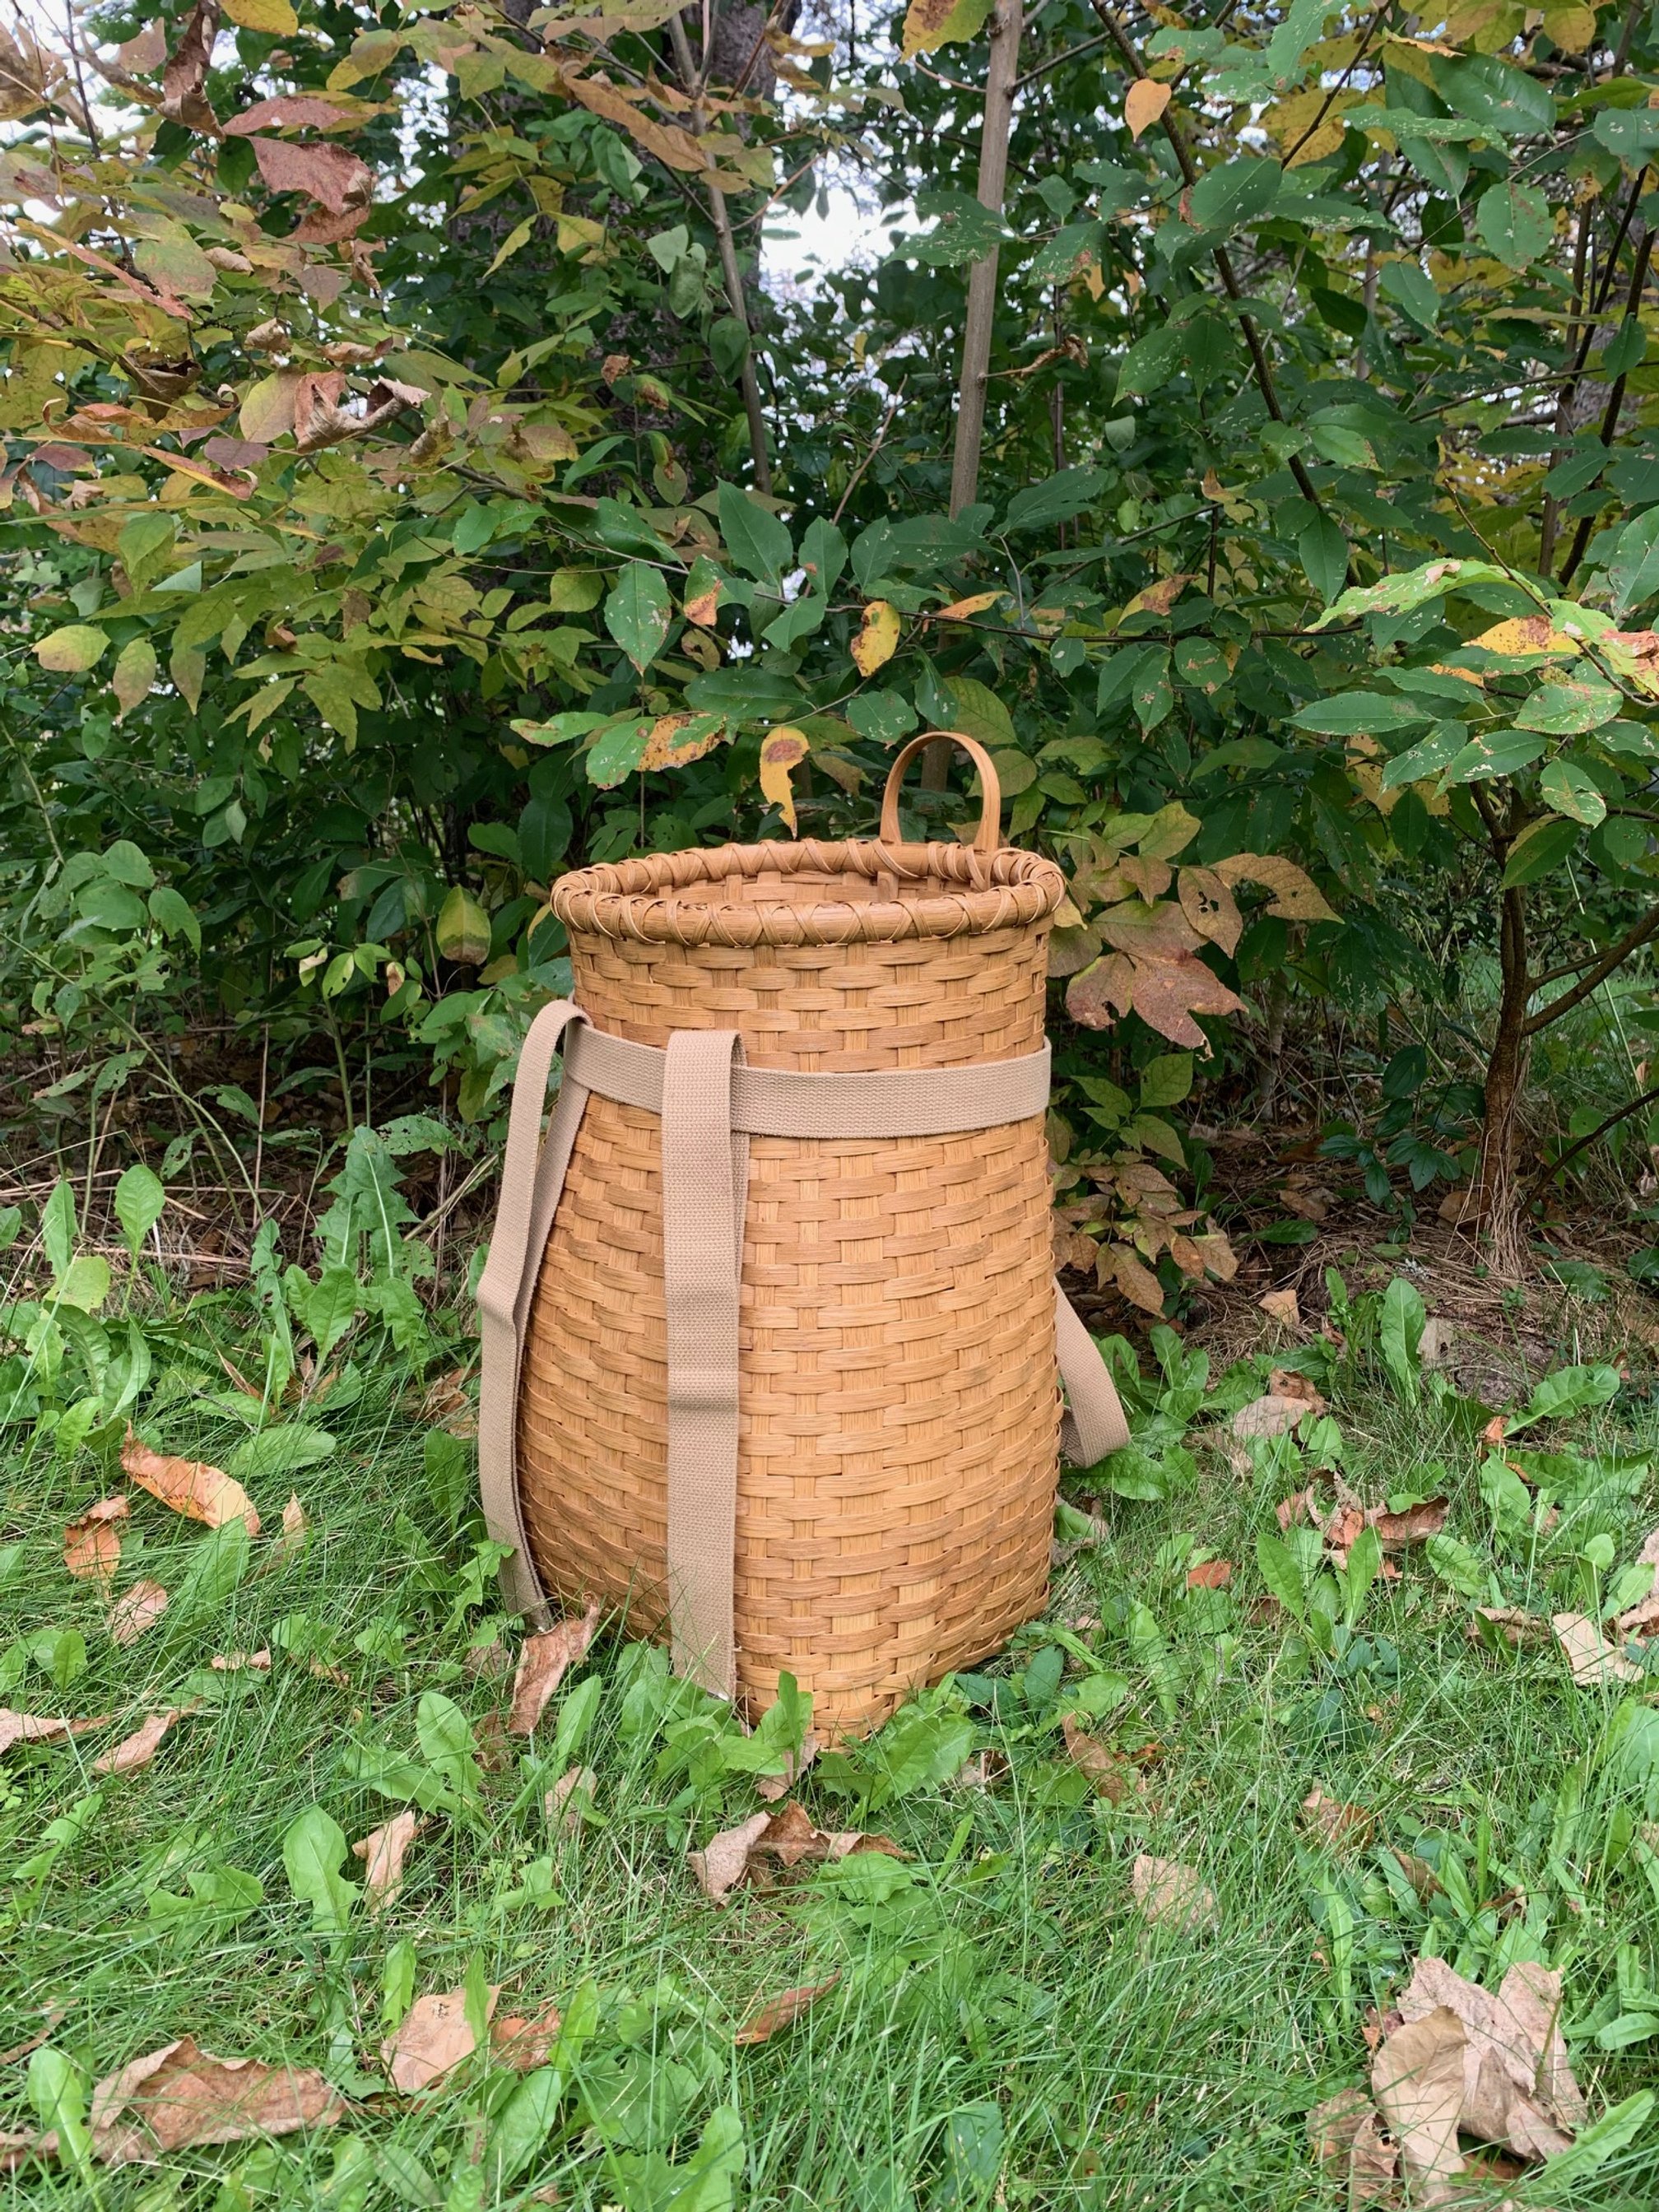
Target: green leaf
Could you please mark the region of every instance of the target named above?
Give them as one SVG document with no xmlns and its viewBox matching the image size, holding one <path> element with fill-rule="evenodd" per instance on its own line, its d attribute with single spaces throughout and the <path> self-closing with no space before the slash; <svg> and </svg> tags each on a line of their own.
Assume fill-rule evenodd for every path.
<svg viewBox="0 0 1659 2212">
<path fill-rule="evenodd" d="M 67 1179 L 60 1178 L 52 1191 L 41 1214 L 41 1238 L 53 1279 L 61 1279 L 68 1271 L 78 1231 L 77 1214 L 72 1187 Z"/>
<path fill-rule="evenodd" d="M 1603 108 L 1595 117 L 1591 127 L 1595 138 L 1621 160 L 1641 165 L 1659 144 L 1659 112 L 1645 106 L 1629 108 Z"/>
<path fill-rule="evenodd" d="M 975 678 L 953 676 L 945 678 L 945 686 L 952 703 L 953 726 L 994 751 L 1013 746 L 1017 742 L 1012 720 L 1003 700 L 988 686 Z"/>
<path fill-rule="evenodd" d="M 1449 763 L 1443 775 L 1448 787 L 1514 774 L 1532 764 L 1546 750 L 1544 737 L 1517 730 L 1489 730 L 1470 739 Z"/>
<path fill-rule="evenodd" d="M 1585 826 L 1594 828 L 1606 818 L 1607 810 L 1605 797 L 1585 770 L 1573 762 L 1559 758 L 1547 763 L 1540 778 L 1540 794 L 1553 811 Z"/>
<path fill-rule="evenodd" d="M 1152 394 L 1160 389 L 1176 370 L 1182 356 L 1182 331 L 1167 324 L 1160 324 L 1128 349 L 1120 364 L 1115 397 L 1121 399 L 1127 396 Z"/>
<path fill-rule="evenodd" d="M 313 1424 L 301 1421 L 282 1424 L 259 1431 L 240 1443 L 225 1462 L 225 1471 L 246 1485 L 288 1477 L 303 1468 L 323 1462 L 333 1456 L 337 1445 L 332 1434 Z"/>
<path fill-rule="evenodd" d="M 465 886 L 456 885 L 448 891 L 438 912 L 435 930 L 438 949 L 445 957 L 459 964 L 479 965 L 489 957 L 492 933 L 489 915 L 475 896 Z"/>
<path fill-rule="evenodd" d="M 72 624 L 56 629 L 37 642 L 33 649 L 42 667 L 55 673 L 82 673 L 95 665 L 106 648 L 109 641 L 104 630 L 85 624 Z"/>
<path fill-rule="evenodd" d="M 501 2109 L 489 2133 L 486 2155 L 496 2190 L 505 2189 L 538 2154 L 556 2123 L 564 2092 L 563 2076 L 558 2069 L 544 2067 L 526 2075 Z"/>
<path fill-rule="evenodd" d="M 112 687 L 117 700 L 119 720 L 146 699 L 156 681 L 159 662 L 154 647 L 146 638 L 134 638 L 123 647 L 118 656 L 112 677 Z"/>
<path fill-rule="evenodd" d="M 47 2043 L 32 2053 L 27 2073 L 27 2093 L 44 2133 L 56 2133 L 61 2152 L 79 2169 L 89 2174 L 91 2161 L 91 2136 L 86 2124 L 87 2086 L 84 2074 L 71 2057 Z"/>
<path fill-rule="evenodd" d="M 930 53 L 948 44 L 963 42 L 976 39 L 990 13 L 994 0 L 911 0 L 904 17 L 902 49 L 903 59 L 909 60 L 920 53 Z"/>
<path fill-rule="evenodd" d="M 1422 1297 L 1414 1286 L 1403 1277 L 1395 1277 L 1389 1285 L 1382 1304 L 1379 1342 L 1382 1361 L 1403 1396 L 1413 1404 L 1419 1397 L 1419 1349 L 1427 1319 Z"/>
<path fill-rule="evenodd" d="M 1109 479 L 1106 471 L 1097 468 L 1076 467 L 1065 469 L 1015 494 L 1009 503 L 1004 525 L 1005 531 L 1052 527 L 1055 523 L 1072 520 L 1091 504 Z"/>
<path fill-rule="evenodd" d="M 143 1242 L 159 1220 L 166 1205 L 166 1189 L 159 1178 L 149 1166 L 138 1162 L 128 1167 L 120 1176 L 114 1193 L 114 1208 L 125 1247 L 136 1261 Z"/>
<path fill-rule="evenodd" d="M 605 599 L 603 617 L 607 630 L 641 675 L 665 641 L 672 612 L 667 586 L 659 569 L 636 560 L 629 563 Z"/>
<path fill-rule="evenodd" d="M 179 892 L 169 886 L 160 886 L 150 893 L 148 904 L 151 917 L 167 938 L 184 935 L 198 953 L 201 947 L 200 925 L 193 910 Z"/>
<path fill-rule="evenodd" d="M 1255 1548 L 1259 1569 L 1267 1589 L 1297 1620 L 1305 1621 L 1307 1616 L 1302 1576 L 1292 1553 L 1280 1540 L 1264 1531 L 1257 1534 Z"/>
<path fill-rule="evenodd" d="M 1325 606 L 1332 605 L 1345 587 L 1349 556 L 1347 540 L 1340 526 L 1327 514 L 1320 513 L 1299 533 L 1297 550 L 1304 574 Z"/>
<path fill-rule="evenodd" d="M 1499 887 L 1504 890 L 1535 882 L 1559 867 L 1577 843 L 1580 825 L 1573 820 L 1546 816 L 1529 823 L 1511 847 Z"/>
<path fill-rule="evenodd" d="M 314 1285 L 307 1285 L 298 1302 L 300 1320 L 313 1338 L 319 1361 L 323 1362 L 352 1324 L 362 1299 L 362 1289 L 353 1269 L 339 1265 L 325 1266 Z"/>
<path fill-rule="evenodd" d="M 1494 54 L 1480 53 L 1454 59 L 1434 57 L 1431 66 L 1436 87 L 1455 112 L 1483 126 L 1491 136 L 1522 137 L 1552 132 L 1555 123 L 1555 103 L 1546 84 Z"/>
<path fill-rule="evenodd" d="M 1192 1086 L 1194 1059 L 1190 1052 L 1162 1055 L 1148 1062 L 1140 1073 L 1139 1104 L 1142 1109 L 1158 1109 L 1179 1104 L 1188 1097 Z"/>
<path fill-rule="evenodd" d="M 1549 207 L 1542 194 L 1532 188 L 1507 182 L 1493 186 L 1482 195 L 1476 210 L 1476 227 L 1481 240 L 1496 258 L 1516 270 L 1523 269 L 1545 252 L 1554 233 Z"/>
<path fill-rule="evenodd" d="M 1485 1561 L 1466 1544 L 1443 1534 L 1429 1537 L 1425 1547 L 1425 1556 L 1433 1573 L 1464 1597 L 1476 1603 L 1485 1600 L 1489 1595 L 1490 1571 Z"/>
<path fill-rule="evenodd" d="M 652 723 L 649 719 L 626 717 L 609 724 L 583 755 L 583 763 L 589 781 L 599 788 L 612 788 L 639 767 L 649 741 Z"/>
<path fill-rule="evenodd" d="M 337 1936 L 345 1932 L 359 1890 L 339 1872 L 347 1856 L 347 1838 L 337 1823 L 321 1808 L 313 1804 L 298 1815 L 284 1832 L 282 1854 L 289 1887 L 296 1899 L 311 1906 L 315 1924 L 323 1933 Z"/>
<path fill-rule="evenodd" d="M 181 1621 L 206 1620 L 219 1613 L 246 1576 L 252 1555 L 246 1522 L 239 1516 L 205 1534 L 192 1547 L 189 1566 L 173 1596 L 172 1616 Z"/>
<path fill-rule="evenodd" d="M 723 482 L 718 486 L 717 506 L 720 531 L 732 564 L 742 573 L 776 586 L 793 564 L 793 544 L 786 526 L 756 498 L 735 485 Z"/>
<path fill-rule="evenodd" d="M 1468 742 L 1467 726 L 1455 720 L 1440 723 L 1429 736 L 1389 762 L 1381 778 L 1381 789 L 1385 792 L 1423 780 L 1445 769 L 1463 750 Z"/>
<path fill-rule="evenodd" d="M 1598 681 L 1569 678 L 1542 683 L 1516 714 L 1516 728 L 1555 734 L 1584 734 L 1619 717 L 1626 703 L 1621 695 L 1610 685 Z"/>
<path fill-rule="evenodd" d="M 476 1806 L 481 1802 L 482 1783 L 471 1730 L 464 1713 L 455 1703 L 439 1691 L 423 1692 L 416 1711 L 416 1735 L 425 1759 L 465 1806 Z"/>
<path fill-rule="evenodd" d="M 1192 222 L 1200 229 L 1229 231 L 1266 216 L 1279 195 L 1283 172 L 1277 161 L 1247 157 L 1220 162 L 1206 173 L 1185 196 Z"/>
<path fill-rule="evenodd" d="M 1431 710 L 1393 695 L 1366 691 L 1351 691 L 1316 701 L 1298 710 L 1291 719 L 1293 726 L 1324 734 L 1344 736 L 1364 735 L 1377 736 L 1418 727 L 1431 718 Z"/>
<path fill-rule="evenodd" d="M 1644 2088 L 1631 2094 L 1582 2131 L 1570 2148 L 1548 2158 L 1541 2170 L 1540 2185 L 1556 2192 L 1573 2186 L 1593 2173 L 1634 2140 L 1646 2125 L 1656 2103 L 1656 2091 Z"/>
<path fill-rule="evenodd" d="M 1546 1376 L 1537 1383 L 1522 1414 L 1506 1424 L 1506 1433 L 1512 1435 L 1539 1420 L 1561 1419 L 1591 1407 L 1608 1403 L 1617 1395 L 1621 1386 L 1618 1370 L 1609 1365 L 1585 1364 L 1563 1368 Z"/>
<path fill-rule="evenodd" d="M 1382 272 L 1379 287 L 1383 295 L 1395 301 L 1410 319 L 1425 331 L 1432 330 L 1437 323 L 1441 304 L 1440 295 L 1431 277 L 1413 260 L 1389 263 Z"/>
</svg>

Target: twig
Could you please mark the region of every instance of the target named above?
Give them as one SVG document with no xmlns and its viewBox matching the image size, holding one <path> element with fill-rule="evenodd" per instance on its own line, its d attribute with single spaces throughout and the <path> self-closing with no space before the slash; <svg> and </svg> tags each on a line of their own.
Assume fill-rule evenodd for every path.
<svg viewBox="0 0 1659 2212">
<path fill-rule="evenodd" d="M 1525 1185 L 1523 1195 L 1528 1197 L 1543 1184 L 1554 1177 L 1577 1156 L 1595 1144 L 1618 1125 L 1647 1106 L 1659 1102 L 1659 1086 L 1645 1091 L 1606 1118 L 1595 1128 L 1572 1144 L 1553 1162 L 1547 1164 Z"/>
<path fill-rule="evenodd" d="M 1652 252 L 1653 232 L 1645 232 L 1638 247 L 1626 307 L 1626 319 L 1638 315 Z M 1557 581 L 1564 590 L 1587 550 L 1595 519 L 1595 512 L 1581 517 L 1570 550 Z M 1600 432 L 1601 442 L 1607 449 L 1612 446 L 1626 392 L 1627 372 L 1620 372 L 1612 388 Z"/>
<path fill-rule="evenodd" d="M 902 383 L 891 397 L 885 414 L 878 429 L 874 441 L 852 476 L 831 517 L 832 525 L 837 524 L 859 483 L 884 443 L 902 397 L 906 383 Z"/>
</svg>

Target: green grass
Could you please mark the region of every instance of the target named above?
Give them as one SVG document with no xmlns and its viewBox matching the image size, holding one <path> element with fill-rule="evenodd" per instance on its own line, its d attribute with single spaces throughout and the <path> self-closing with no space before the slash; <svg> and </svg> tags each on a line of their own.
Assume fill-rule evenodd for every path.
<svg viewBox="0 0 1659 2212">
<path fill-rule="evenodd" d="M 8 1430 L 0 1654 L 47 1628 L 84 1638 L 85 1670 L 58 1686 L 33 1657 L 0 1700 L 33 1711 L 127 1713 L 200 1696 L 147 1770 L 96 1782 L 88 1770 L 115 1731 L 10 1753 L 0 1781 L 0 2049 L 62 2012 L 51 2040 L 92 2079 L 186 2033 L 212 2051 L 324 2067 L 353 2100 L 338 2128 L 94 2174 L 100 2209 L 516 2204 L 552 2186 L 564 2206 L 718 2212 L 726 2205 L 933 2212 L 950 2207 L 1333 2208 L 1345 2197 L 1309 2157 L 1306 2111 L 1367 2070 L 1362 2024 L 1430 1942 L 1477 1979 L 1527 1954 L 1564 1966 L 1575 2065 L 1595 2112 L 1650 2080 L 1658 2042 L 1601 2050 L 1623 1944 L 1626 1985 L 1659 1982 L 1659 1861 L 1638 1839 L 1659 1790 L 1607 1737 L 1622 1692 L 1575 1689 L 1553 1649 L 1495 1655 L 1468 1639 L 1469 1603 L 1415 1554 L 1373 1594 L 1343 1662 L 1320 1658 L 1283 1620 L 1256 1620 L 1255 1541 L 1295 1480 L 1291 1447 L 1269 1447 L 1243 1476 L 1204 1449 L 1192 1485 L 1165 1499 L 1109 1501 L 1109 1539 L 1064 1570 L 1054 1606 L 1129 1690 L 1108 1726 L 1144 1763 L 1146 1802 L 1114 1806 L 1092 1793 L 1065 1756 L 1043 1631 L 995 1665 L 997 1708 L 935 1694 L 933 1752 L 952 1754 L 951 1715 L 1009 1761 L 990 1789 L 927 1779 L 896 1795 L 882 1748 L 813 1770 L 799 1794 L 826 1827 L 866 1825 L 896 1838 L 908 1859 L 861 1856 L 710 1905 L 687 1871 L 685 1851 L 757 1806 L 752 1779 L 721 1768 L 720 1728 L 640 1651 L 602 1637 L 548 1713 L 534 1754 L 495 1734 L 512 1677 L 478 1670 L 468 1651 L 512 1638 L 480 1578 L 475 1524 L 452 1522 L 454 1453 L 427 1443 L 406 1375 L 387 1361 L 349 1407 L 316 1411 L 337 1441 L 326 1462 L 252 1485 L 267 1528 L 245 1563 L 173 1515 L 135 1492 L 117 1592 L 145 1574 L 174 1593 L 169 1613 L 126 1651 L 110 1644 L 100 1593 L 64 1570 L 63 1522 L 122 1479 L 87 1447 L 64 1457 Z M 1425 1461 L 1447 1464 L 1455 1536 L 1501 1571 L 1506 1596 L 1543 1613 L 1589 1594 L 1588 1539 L 1608 1532 L 1622 1563 L 1659 1516 L 1651 1478 L 1592 1501 L 1553 1551 L 1495 1553 L 1468 1409 L 1400 1401 L 1375 1376 L 1342 1375 L 1334 1405 L 1363 1496 L 1418 1487 Z M 546 2141 L 513 2182 L 491 2185 L 489 2151 L 515 2076 L 466 2064 L 426 2100 L 393 2099 L 379 2073 L 384 2006 L 411 1947 L 416 1991 L 500 1983 L 504 2014 L 556 2004 L 591 2021 Z M 434 1692 L 455 1701 L 487 1755 L 471 1811 L 434 1817 L 413 1848 L 401 1897 L 332 1936 L 289 1887 L 283 1838 L 313 1804 L 356 1838 L 397 1809 L 362 1778 L 366 1745 L 422 1764 L 416 1709 Z M 212 1340 L 238 1350 L 234 1304 L 210 1299 L 179 1328 L 143 1432 L 163 1448 L 222 1461 L 246 1432 L 213 1407 Z M 1129 1869 L 1141 1850 L 1197 1865 L 1219 1904 L 1214 1936 L 1147 1926 L 1132 1906 Z M 1518 2204 L 1650 2207 L 1659 2195 L 1659 2126 L 1572 2188 L 1510 2183 Z M 1626 1401 L 1550 1431 L 1581 1457 L 1659 1441 L 1655 1409 Z M 1315 1788 L 1375 1814 L 1372 1843 L 1339 1858 L 1308 1837 L 1298 1808 Z M 255 1878 L 263 1894 L 234 1924 L 155 1905 L 228 1868 Z M 733 2029 L 767 1997 L 836 1974 L 835 1989 L 767 2045 L 734 2046 Z M 570 1839 L 547 1826 L 541 1795 L 574 1756 L 598 1770 L 594 1817 Z M 28 2165 L 5 2184 L 20 2205 L 91 2204 L 93 2185 L 70 2168 Z M 711 2113 L 741 2120 L 735 2183 L 689 2172 Z M 271 1565 L 270 1539 L 292 1486 L 312 1523 L 303 1554 Z M 1430 1915 L 1413 1899 L 1389 1847 L 1439 1863 L 1447 1881 Z M 1229 1592 L 1187 1592 L 1193 1543 L 1238 1563 Z M 26 2058 L 0 2069 L 0 2128 L 29 2126 Z M 586 1741 L 554 1744 L 557 1717 L 590 1677 L 601 1685 Z M 270 1674 L 213 1675 L 212 1653 L 270 1646 Z"/>
</svg>

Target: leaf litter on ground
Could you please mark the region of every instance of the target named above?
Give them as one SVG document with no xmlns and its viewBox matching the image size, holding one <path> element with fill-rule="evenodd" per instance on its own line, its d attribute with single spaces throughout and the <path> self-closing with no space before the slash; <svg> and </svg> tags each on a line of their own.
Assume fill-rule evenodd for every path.
<svg viewBox="0 0 1659 2212">
<path fill-rule="evenodd" d="M 59 1741 L 111 1724 L 112 1715 L 80 1718 L 33 1715 L 0 1707 L 0 1756 L 18 1743 Z"/>
<path fill-rule="evenodd" d="M 71 1577 L 112 1583 L 118 1569 L 121 1554 L 121 1534 L 117 1523 L 130 1516 L 131 1499 L 124 1495 L 102 1498 L 64 1527 L 64 1562 Z"/>
<path fill-rule="evenodd" d="M 820 1984 L 799 1986 L 786 1990 L 754 2010 L 733 2034 L 733 2043 L 741 2045 L 763 2045 L 799 2019 L 811 2007 L 838 1984 L 841 1976 L 836 1972 Z"/>
<path fill-rule="evenodd" d="M 1181 1862 L 1144 1854 L 1138 1856 L 1131 1870 L 1131 1889 L 1135 1903 L 1148 1923 L 1170 1926 L 1193 1934 L 1214 1932 L 1220 1922 L 1215 1893 L 1195 1868 Z"/>
<path fill-rule="evenodd" d="M 716 1833 L 703 1848 L 688 1852 L 688 1863 L 706 1897 L 722 1905 L 752 1871 L 755 1860 L 771 1858 L 789 1870 L 803 1863 L 838 1860 L 857 1853 L 878 1853 L 900 1859 L 908 1856 L 892 1838 L 855 1830 L 836 1832 L 820 1830 L 799 1803 L 792 1801 L 775 1814 L 758 1813 L 733 1827 Z"/>
<path fill-rule="evenodd" d="M 129 1426 L 120 1455 L 120 1464 L 131 1480 L 174 1511 L 216 1528 L 238 1517 L 245 1522 L 250 1538 L 259 1534 L 260 1519 L 242 1485 L 220 1469 L 207 1463 L 161 1454 L 143 1443 Z"/>
<path fill-rule="evenodd" d="M 532 1734 L 568 1668 L 586 1653 L 598 1629 L 601 1612 L 596 1601 L 582 1616 L 562 1620 L 550 1630 L 530 1636 L 524 1644 L 517 1668 L 507 1727 L 514 1734 Z"/>
<path fill-rule="evenodd" d="M 364 1862 L 364 1901 L 372 1914 L 393 1899 L 401 1887 L 405 1857 L 413 1841 L 426 1825 L 418 1812 L 408 1808 L 351 1845 L 353 1855 Z"/>
<path fill-rule="evenodd" d="M 106 2165 L 155 2164 L 179 2151 L 335 2124 L 345 2111 L 340 2094 L 316 2069 L 213 2056 L 185 2036 L 132 2061 L 100 2081 L 94 2088 L 87 2124 L 92 2154 Z M 62 2154 L 57 2130 L 37 2136 L 0 2136 L 0 2165 L 15 2166 L 30 2157 L 48 2160 Z"/>
<path fill-rule="evenodd" d="M 198 1710 L 197 1700 L 185 1705 L 168 1708 L 148 1717 L 136 1730 L 94 1761 L 90 1771 L 98 1775 L 122 1773 L 138 1770 L 149 1765 L 167 1733 L 178 1720 Z"/>
<path fill-rule="evenodd" d="M 447 1992 L 430 1992 L 416 1999 L 393 2034 L 383 2042 L 381 2056 L 388 2075 L 395 2088 L 406 2096 L 419 2094 L 438 2082 L 477 2048 L 477 2039 L 469 2013 L 468 1991 L 463 1987 Z M 483 2018 L 486 2026 L 494 2017 L 499 1993 L 498 1985 L 489 1985 L 484 1993 Z"/>
<path fill-rule="evenodd" d="M 118 1646 L 128 1646 L 163 1616 L 169 1602 L 168 1594 L 162 1586 L 149 1577 L 136 1583 L 112 1605 L 107 1621 L 109 1634 Z"/>
</svg>

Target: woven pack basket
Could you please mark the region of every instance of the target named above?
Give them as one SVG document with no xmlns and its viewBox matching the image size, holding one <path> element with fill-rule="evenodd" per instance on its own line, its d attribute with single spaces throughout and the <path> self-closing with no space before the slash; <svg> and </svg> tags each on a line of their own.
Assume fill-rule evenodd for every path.
<svg viewBox="0 0 1659 2212">
<path fill-rule="evenodd" d="M 992 1652 L 1045 1601 L 1066 1376 L 1069 1449 L 1086 1464 L 1127 1440 L 1111 1381 L 1051 1276 L 1043 1023 L 1047 939 L 1064 879 L 1048 860 L 1001 845 L 996 772 L 978 744 L 957 736 L 980 770 L 984 815 L 972 845 L 899 842 L 897 780 L 921 738 L 895 761 L 876 842 L 731 846 L 647 857 L 566 875 L 551 900 L 569 935 L 574 997 L 540 1013 L 520 1057 L 499 1216 L 483 1281 L 483 1492 L 515 1606 L 541 1620 L 547 1594 L 623 1609 L 635 1632 L 669 1634 L 679 1668 L 757 1711 L 787 1670 L 812 1696 L 819 1730 L 859 1733 L 878 1724 L 911 1689 Z M 563 1082 L 544 1139 L 540 1123 L 554 1050 L 563 1046 Z"/>
</svg>

